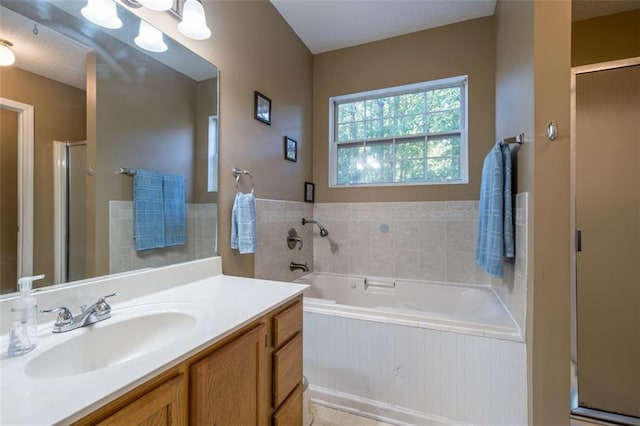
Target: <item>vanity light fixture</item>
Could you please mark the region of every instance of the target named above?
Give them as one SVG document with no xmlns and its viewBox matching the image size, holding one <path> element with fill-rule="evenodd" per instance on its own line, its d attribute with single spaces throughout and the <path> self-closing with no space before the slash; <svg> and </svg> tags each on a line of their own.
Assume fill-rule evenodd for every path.
<svg viewBox="0 0 640 426">
<path fill-rule="evenodd" d="M 87 4 L 88 5 L 81 9 L 81 14 L 89 21 L 99 26 L 110 29 L 117 29 L 121 28 L 123 24 L 117 14 L 117 10 L 115 2 L 112 0 L 88 0 Z"/>
<path fill-rule="evenodd" d="M 211 36 L 211 32 L 206 23 L 206 19 L 203 5 L 197 0 L 186 0 L 183 7 L 182 16 L 182 20 L 178 25 L 179 32 L 185 36 L 197 40 L 203 40 L 207 39 Z"/>
<path fill-rule="evenodd" d="M 0 66 L 9 66 L 14 64 L 16 57 L 11 48 L 13 44 L 7 40 L 3 39 L 0 39 Z"/>
<path fill-rule="evenodd" d="M 140 47 L 148 51 L 159 53 L 167 51 L 168 47 L 164 41 L 162 32 L 157 29 L 142 19 L 140 23 L 138 36 L 133 41 Z"/>
<path fill-rule="evenodd" d="M 173 5 L 173 0 L 137 0 L 138 3 L 147 8 L 152 10 L 159 11 L 166 11 L 170 9 Z"/>
</svg>

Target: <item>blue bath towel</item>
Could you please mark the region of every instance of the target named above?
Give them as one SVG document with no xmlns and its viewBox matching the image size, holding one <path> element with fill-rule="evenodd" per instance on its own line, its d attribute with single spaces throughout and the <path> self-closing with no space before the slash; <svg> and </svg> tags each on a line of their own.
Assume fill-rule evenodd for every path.
<svg viewBox="0 0 640 426">
<path fill-rule="evenodd" d="M 134 176 L 133 191 L 134 223 L 134 232 L 135 246 L 136 250 L 146 250 L 165 246 L 165 228 L 163 208 L 163 178 L 162 174 L 155 172 L 143 170 L 137 170 Z"/>
<path fill-rule="evenodd" d="M 165 246 L 185 245 L 186 214 L 185 191 L 185 177 L 178 175 L 165 175 L 163 177 L 163 199 L 164 225 Z"/>
<path fill-rule="evenodd" d="M 504 256 L 510 258 L 515 257 L 514 240 L 513 204 L 512 193 L 512 177 L 511 154 L 510 145 L 506 144 L 501 147 L 503 156 L 504 184 L 504 232 L 503 236 L 504 244 Z"/>
<path fill-rule="evenodd" d="M 488 275 L 498 278 L 503 278 L 503 257 L 514 257 L 514 252 L 512 214 L 511 185 L 511 155 L 508 145 L 496 144 L 487 155 L 483 164 L 479 210 L 478 215 L 478 229 L 475 259 L 479 266 L 486 271 Z"/>
<path fill-rule="evenodd" d="M 231 248 L 239 250 L 240 254 L 248 254 L 256 252 L 256 223 L 255 200 L 253 193 L 245 193 L 237 192 L 232 210 L 231 225 Z"/>
</svg>

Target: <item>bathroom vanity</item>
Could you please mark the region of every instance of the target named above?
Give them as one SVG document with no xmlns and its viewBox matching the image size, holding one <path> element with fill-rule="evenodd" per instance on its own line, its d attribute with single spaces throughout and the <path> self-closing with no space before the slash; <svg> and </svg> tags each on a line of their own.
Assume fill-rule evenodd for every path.
<svg viewBox="0 0 640 426">
<path fill-rule="evenodd" d="M 135 424 L 168 424 L 286 425 L 302 423 L 302 293 L 304 285 L 222 276 L 219 257 L 193 262 L 64 286 L 35 293 L 41 308 L 66 304 L 74 313 L 86 300 L 115 291 L 119 295 L 113 298 L 111 319 L 65 333 L 51 333 L 55 315 L 47 315 L 39 328 L 40 341 L 34 352 L 15 358 L 2 357 L 1 399 L 2 411 L 0 423 L 104 425 Z M 10 299 L 0 301 L 0 320 L 8 314 Z M 3 328 L 2 347 L 6 351 L 7 337 Z"/>
</svg>

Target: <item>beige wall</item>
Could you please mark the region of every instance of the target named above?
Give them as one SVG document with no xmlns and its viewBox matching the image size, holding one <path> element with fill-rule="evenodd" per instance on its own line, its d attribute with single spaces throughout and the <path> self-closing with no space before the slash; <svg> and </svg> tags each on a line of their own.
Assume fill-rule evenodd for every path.
<svg viewBox="0 0 640 426">
<path fill-rule="evenodd" d="M 53 212 L 53 141 L 80 141 L 86 139 L 86 96 L 84 91 L 11 66 L 0 71 L 0 96 L 35 106 L 34 168 L 34 249 L 33 270 L 34 274 L 46 274 L 45 279 L 34 282 L 35 287 L 51 284 L 53 280 Z"/>
<path fill-rule="evenodd" d="M 578 66 L 588 64 L 640 56 L 640 9 L 632 11 L 574 22 L 572 26 L 572 42 L 571 62 L 572 66 Z"/>
<path fill-rule="evenodd" d="M 294 201 L 303 201 L 303 182 L 311 180 L 312 158 L 311 110 L 312 106 L 312 55 L 270 3 L 266 0 L 251 1 L 204 1 L 205 10 L 213 35 L 206 41 L 188 40 L 177 32 L 175 19 L 168 14 L 139 9 L 135 11 L 220 68 L 220 99 L 219 250 L 223 260 L 223 269 L 226 274 L 246 276 L 254 276 L 254 255 L 241 255 L 230 249 L 230 213 L 235 194 L 235 183 L 231 172 L 234 167 L 250 170 L 255 180 L 255 196 L 261 198 Z M 254 96 L 255 89 L 272 99 L 272 125 L 268 126 L 253 118 Z M 283 140 L 285 134 L 298 141 L 298 162 L 284 161 Z"/>
<path fill-rule="evenodd" d="M 500 138 L 514 131 L 525 131 L 526 141 L 518 153 L 518 191 L 529 191 L 530 208 L 533 218 L 530 222 L 528 284 L 526 338 L 528 356 L 529 424 L 542 425 L 569 425 L 569 273 L 570 269 L 569 176 L 570 171 L 569 152 L 570 38 L 570 2 L 554 1 L 548 2 L 499 0 L 496 8 L 497 36 L 496 107 L 496 136 Z M 556 141 L 550 143 L 546 138 L 546 126 L 551 119 L 558 123 L 560 134 Z"/>
<path fill-rule="evenodd" d="M 570 168 L 570 97 L 571 39 L 571 3 L 564 1 L 534 1 L 534 47 L 535 121 L 534 134 L 535 138 L 533 184 L 535 194 L 533 198 L 533 249 L 534 256 L 533 295 L 528 300 L 529 319 L 532 324 L 529 349 L 530 370 L 532 375 L 532 423 L 538 425 L 569 425 L 570 297 Z M 546 126 L 553 119 L 559 126 L 559 137 L 551 143 L 546 137 Z"/>
<path fill-rule="evenodd" d="M 483 158 L 494 143 L 494 95 L 495 50 L 494 17 L 486 17 L 354 47 L 316 55 L 314 61 L 314 164 L 313 175 L 316 186 L 316 202 L 461 200 L 479 199 L 480 177 Z M 469 184 L 392 187 L 350 188 L 328 188 L 328 164 L 329 146 L 328 123 L 329 97 L 449 77 L 469 75 L 468 97 L 469 129 Z"/>
</svg>

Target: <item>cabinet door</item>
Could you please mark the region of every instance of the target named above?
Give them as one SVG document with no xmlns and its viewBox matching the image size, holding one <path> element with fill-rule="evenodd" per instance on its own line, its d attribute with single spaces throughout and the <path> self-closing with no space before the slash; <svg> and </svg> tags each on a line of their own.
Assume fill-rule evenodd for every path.
<svg viewBox="0 0 640 426">
<path fill-rule="evenodd" d="M 190 410 L 190 423 L 195 425 L 222 426 L 251 426 L 264 424 L 264 416 L 267 397 L 264 393 L 265 329 L 264 324 L 260 324 L 193 365 L 190 369 L 191 387 Z"/>
<path fill-rule="evenodd" d="M 185 425 L 185 413 L 186 407 L 184 407 L 184 375 L 181 374 L 159 386 L 150 392 L 139 398 L 113 414 L 98 424 L 101 426 L 115 426 L 126 425 L 131 426 L 138 425 L 142 426 Z"/>
<path fill-rule="evenodd" d="M 273 426 L 287 426 L 302 425 L 303 421 L 303 410 L 302 401 L 303 397 L 302 392 L 302 386 L 300 383 L 296 389 L 287 399 L 273 415 Z"/>
</svg>

